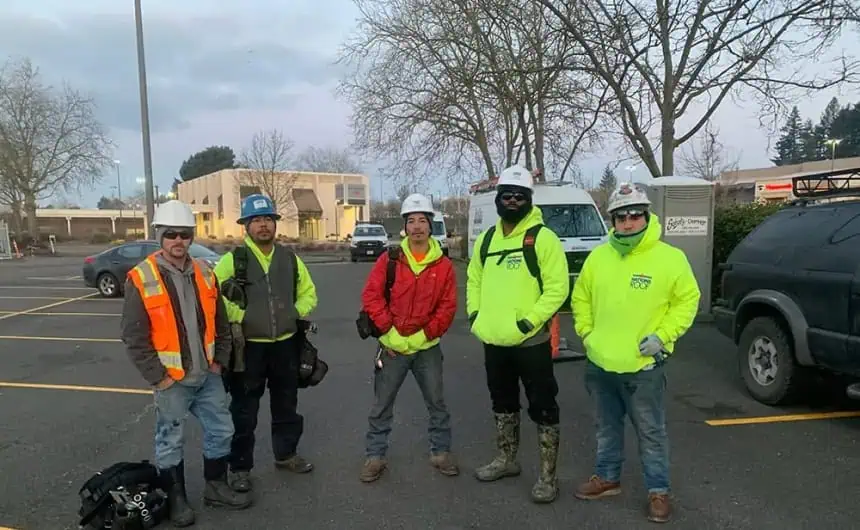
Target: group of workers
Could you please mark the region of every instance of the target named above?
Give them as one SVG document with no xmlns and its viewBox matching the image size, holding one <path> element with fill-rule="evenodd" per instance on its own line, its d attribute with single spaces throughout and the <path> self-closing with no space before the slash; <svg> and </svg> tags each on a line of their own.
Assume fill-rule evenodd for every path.
<svg viewBox="0 0 860 530">
<path fill-rule="evenodd" d="M 472 334 L 483 344 L 486 379 L 495 422 L 496 455 L 473 472 L 478 480 L 488 482 L 520 474 L 520 382 L 525 389 L 528 416 L 537 427 L 540 470 L 530 496 L 535 503 L 550 503 L 558 498 L 557 463 L 560 439 L 560 418 L 549 325 L 570 295 L 576 333 L 586 348 L 585 384 L 596 419 L 596 460 L 592 477 L 576 488 L 575 497 L 588 500 L 619 494 L 626 416 L 636 431 L 648 498 L 647 518 L 656 523 L 670 520 L 669 455 L 664 398 L 666 379 L 664 365 L 697 313 L 700 291 L 684 253 L 660 240 L 661 225 L 643 188 L 624 182 L 611 196 L 607 208 L 613 223 L 608 242 L 591 252 L 571 290 L 565 253 L 559 237 L 543 225 L 542 213 L 532 202 L 534 173 L 514 165 L 499 175 L 495 201 L 500 220 L 478 237 L 467 269 L 466 310 Z M 128 273 L 121 335 L 136 366 L 155 390 L 155 463 L 166 482 L 171 521 L 178 527 L 194 524 L 195 515 L 187 500 L 183 458 L 185 418 L 191 413 L 203 429 L 204 504 L 239 510 L 251 505 L 255 436 L 260 399 L 267 385 L 270 392 L 272 447 L 276 467 L 303 474 L 314 469 L 297 451 L 304 420 L 297 410 L 302 321 L 317 307 L 317 292 L 306 265 L 291 251 L 275 242 L 278 213 L 268 197 L 253 194 L 243 200 L 239 222 L 245 226 L 244 244 L 222 258 L 213 270 L 188 255 L 196 222 L 189 206 L 176 200 L 159 206 L 152 221 L 160 248 Z M 415 377 L 429 413 L 429 464 L 444 476 L 458 476 L 461 470 L 453 454 L 450 415 L 444 396 L 442 339 L 452 324 L 458 309 L 456 275 L 451 261 L 431 235 L 434 206 L 427 197 L 414 193 L 401 204 L 406 238 L 377 259 L 361 294 L 362 309 L 375 340 L 374 401 L 369 414 L 361 482 L 373 482 L 384 474 L 395 399 L 409 372 Z"/>
</svg>

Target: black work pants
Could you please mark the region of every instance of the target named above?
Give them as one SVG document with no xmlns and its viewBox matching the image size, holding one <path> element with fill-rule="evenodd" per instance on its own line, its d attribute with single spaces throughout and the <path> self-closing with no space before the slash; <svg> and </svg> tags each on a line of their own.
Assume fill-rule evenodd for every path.
<svg viewBox="0 0 860 530">
<path fill-rule="evenodd" d="M 303 431 L 303 418 L 297 411 L 299 371 L 299 352 L 297 336 L 273 343 L 245 342 L 245 372 L 230 374 L 230 390 L 232 398 L 230 408 L 235 429 L 231 447 L 231 468 L 235 471 L 250 471 L 254 464 L 255 432 L 257 424 L 260 400 L 268 384 L 270 402 L 272 449 L 276 461 L 288 459 L 296 453 L 298 444 Z"/>
<path fill-rule="evenodd" d="M 494 413 L 517 413 L 521 410 L 519 381 L 522 381 L 528 403 L 528 414 L 532 421 L 540 425 L 557 425 L 559 421 L 559 409 L 556 399 L 558 388 L 555 377 L 550 341 L 530 346 L 503 347 L 484 344 L 487 383 Z"/>
</svg>

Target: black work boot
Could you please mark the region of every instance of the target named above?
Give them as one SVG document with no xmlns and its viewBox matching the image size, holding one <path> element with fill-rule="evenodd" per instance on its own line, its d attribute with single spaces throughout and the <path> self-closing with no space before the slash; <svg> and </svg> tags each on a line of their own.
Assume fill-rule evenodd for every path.
<svg viewBox="0 0 860 530">
<path fill-rule="evenodd" d="M 248 494 L 235 491 L 228 483 L 228 464 L 227 457 L 216 459 L 204 459 L 204 476 L 205 480 L 204 495 L 204 504 L 213 507 L 220 507 L 235 510 L 245 509 L 251 505 L 251 500 Z"/>
<path fill-rule="evenodd" d="M 177 527 L 186 527 L 195 523 L 195 514 L 192 508 L 188 504 L 185 484 L 184 467 L 184 460 L 179 465 L 159 471 L 164 480 L 164 484 L 168 498 L 169 511 L 171 523 Z"/>
</svg>

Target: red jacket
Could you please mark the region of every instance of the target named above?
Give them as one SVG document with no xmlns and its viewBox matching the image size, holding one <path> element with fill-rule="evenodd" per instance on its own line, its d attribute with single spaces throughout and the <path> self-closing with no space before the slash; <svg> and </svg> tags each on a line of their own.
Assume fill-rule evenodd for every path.
<svg viewBox="0 0 860 530">
<path fill-rule="evenodd" d="M 386 302 L 384 294 L 389 255 L 386 251 L 376 262 L 369 276 L 362 293 L 362 306 L 382 334 L 387 333 L 393 325 L 402 336 L 409 336 L 423 329 L 428 341 L 442 336 L 450 327 L 456 314 L 457 306 L 457 291 L 455 270 L 450 259 L 445 256 L 427 265 L 417 277 L 411 268 L 407 258 L 401 250 L 396 269 L 395 280 L 390 292 L 390 305 Z"/>
</svg>

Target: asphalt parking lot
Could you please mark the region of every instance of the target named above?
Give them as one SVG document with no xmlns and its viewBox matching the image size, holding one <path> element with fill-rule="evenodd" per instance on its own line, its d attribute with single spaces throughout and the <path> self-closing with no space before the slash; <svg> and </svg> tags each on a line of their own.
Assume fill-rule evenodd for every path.
<svg viewBox="0 0 860 530">
<path fill-rule="evenodd" d="M 473 479 L 470 471 L 494 455 L 492 421 L 479 346 L 468 332 L 463 310 L 444 341 L 447 399 L 453 416 L 455 449 L 464 471 L 458 478 L 437 476 L 426 462 L 426 413 L 416 385 L 409 381 L 401 391 L 389 459 L 390 471 L 376 484 L 358 482 L 367 413 L 371 404 L 372 344 L 358 339 L 354 325 L 360 290 L 370 263 L 310 264 L 321 302 L 315 316 L 321 332 L 314 340 L 331 370 L 323 385 L 300 393 L 300 408 L 305 417 L 305 434 L 299 450 L 317 466 L 311 475 L 295 477 L 272 467 L 266 403 L 262 406 L 258 439 L 258 492 L 255 507 L 239 513 L 217 512 L 201 507 L 202 474 L 200 430 L 192 423 L 186 454 L 191 502 L 198 510 L 198 528 L 422 529 L 577 528 L 649 528 L 643 516 L 645 498 L 634 439 L 629 433 L 623 495 L 589 504 L 572 498 L 573 487 L 590 474 L 593 457 L 593 427 L 579 362 L 557 363 L 563 435 L 559 471 L 562 495 L 553 505 L 536 506 L 528 498 L 537 470 L 536 437 L 531 423 L 524 422 L 521 477 L 484 485 Z M 79 280 L 81 258 L 35 258 L 0 263 L 0 528 L 20 530 L 77 528 L 78 487 L 91 474 L 117 461 L 150 458 L 152 451 L 152 396 L 127 359 L 118 338 L 121 300 L 102 299 Z M 857 528 L 859 485 L 854 474 L 860 467 L 859 423 L 851 404 L 831 395 L 814 396 L 814 405 L 789 410 L 769 408 L 751 401 L 739 386 L 733 346 L 707 325 L 696 325 L 683 340 L 669 366 L 669 409 L 675 515 L 668 527 L 697 529 Z M 563 320 L 563 333 L 572 338 L 569 316 Z"/>
</svg>

